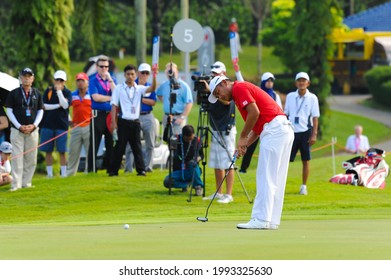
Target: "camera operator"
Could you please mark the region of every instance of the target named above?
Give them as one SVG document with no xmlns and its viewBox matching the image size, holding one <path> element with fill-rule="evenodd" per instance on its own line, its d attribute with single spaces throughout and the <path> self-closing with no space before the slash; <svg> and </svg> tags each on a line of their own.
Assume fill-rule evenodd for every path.
<svg viewBox="0 0 391 280">
<path fill-rule="evenodd" d="M 209 167 L 214 168 L 215 170 L 216 190 L 219 187 L 225 175 L 225 173 L 231 164 L 235 149 L 235 141 L 237 132 L 235 125 L 235 105 L 233 101 L 224 103 L 222 102 L 210 103 L 208 107 L 209 119 L 213 135 L 211 143 Z M 222 203 L 228 203 L 233 202 L 233 198 L 232 193 L 234 181 L 234 173 L 232 168 L 227 175 L 226 180 L 226 194 L 223 194 L 223 190 L 220 186 L 219 192 L 216 194 L 217 202 Z M 211 74 L 212 78 L 216 76 L 225 75 L 226 73 L 226 67 L 222 62 L 218 61 L 211 66 Z M 214 194 L 204 198 L 204 200 L 209 200 L 213 198 Z M 205 81 L 209 95 L 210 93 L 209 87 Z"/>
<path fill-rule="evenodd" d="M 169 118 L 172 125 L 172 135 L 178 135 L 181 133 L 181 129 L 185 126 L 187 122 L 187 118 L 191 110 L 193 103 L 193 98 L 191 90 L 189 86 L 182 80 L 177 78 L 179 77 L 177 65 L 174 63 L 168 63 L 165 68 L 165 73 L 167 76 L 168 80 L 161 84 L 157 90 L 156 93 L 159 99 L 159 100 L 163 102 L 163 108 L 165 116 L 163 118 L 163 127 L 166 127 L 167 123 L 167 119 Z"/>
<path fill-rule="evenodd" d="M 196 196 L 202 196 L 204 184 L 201 179 L 201 170 L 198 163 L 203 157 L 203 150 L 195 147 L 200 144 L 198 139 L 195 136 L 194 127 L 190 125 L 185 125 L 182 130 L 181 134 L 172 136 L 170 143 L 174 151 L 173 162 L 173 171 L 171 175 L 171 188 L 182 188 L 183 191 L 187 191 L 187 185 L 193 181 L 193 187 L 196 192 Z M 168 188 L 170 185 L 170 175 L 167 175 L 164 181 L 164 186 Z M 196 151 L 199 153 L 195 156 Z"/>
</svg>

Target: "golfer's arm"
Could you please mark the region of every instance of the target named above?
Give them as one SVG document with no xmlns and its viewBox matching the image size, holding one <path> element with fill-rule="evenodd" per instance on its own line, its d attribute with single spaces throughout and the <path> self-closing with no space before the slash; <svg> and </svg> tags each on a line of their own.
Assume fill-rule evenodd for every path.
<svg viewBox="0 0 391 280">
<path fill-rule="evenodd" d="M 245 108 L 245 109 L 248 113 L 246 121 L 242 131 L 240 135 L 241 138 L 247 138 L 249 135 L 252 129 L 255 125 L 258 119 L 260 113 L 258 108 L 256 104 L 254 103 L 249 103 Z"/>
</svg>

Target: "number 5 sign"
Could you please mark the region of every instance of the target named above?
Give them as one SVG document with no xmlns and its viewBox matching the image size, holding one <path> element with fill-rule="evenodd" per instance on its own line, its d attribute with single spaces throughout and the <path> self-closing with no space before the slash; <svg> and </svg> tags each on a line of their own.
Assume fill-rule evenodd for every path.
<svg viewBox="0 0 391 280">
<path fill-rule="evenodd" d="M 173 29 L 173 42 L 178 49 L 184 52 L 192 52 L 196 50 L 200 47 L 203 42 L 204 32 L 202 26 L 196 21 L 192 19 L 182 19 L 176 23 Z"/>
</svg>

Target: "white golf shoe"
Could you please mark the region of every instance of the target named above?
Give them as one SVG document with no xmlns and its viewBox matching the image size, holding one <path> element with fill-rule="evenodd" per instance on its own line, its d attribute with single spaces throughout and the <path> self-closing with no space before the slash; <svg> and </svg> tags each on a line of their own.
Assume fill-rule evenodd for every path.
<svg viewBox="0 0 391 280">
<path fill-rule="evenodd" d="M 217 200 L 218 203 L 229 204 L 227 203 L 233 202 L 233 198 L 232 195 L 226 194 L 224 195 L 223 196 L 223 197 Z"/>
<path fill-rule="evenodd" d="M 212 194 L 209 196 L 203 198 L 203 200 L 212 200 L 215 194 L 214 192 L 213 194 Z M 215 199 L 221 199 L 225 196 L 223 194 L 217 193 Z"/>
<path fill-rule="evenodd" d="M 301 185 L 299 194 L 302 195 L 308 195 L 308 193 L 306 185 Z"/>
<path fill-rule="evenodd" d="M 270 228 L 270 226 L 269 222 L 261 221 L 255 220 L 257 219 L 252 218 L 248 223 L 238 224 L 237 227 L 239 229 L 251 229 L 266 230 Z"/>
</svg>

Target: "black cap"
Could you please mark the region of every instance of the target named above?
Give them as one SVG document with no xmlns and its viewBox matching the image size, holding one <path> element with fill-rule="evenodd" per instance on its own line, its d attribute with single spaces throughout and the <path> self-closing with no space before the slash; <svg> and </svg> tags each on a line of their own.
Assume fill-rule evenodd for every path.
<svg viewBox="0 0 391 280">
<path fill-rule="evenodd" d="M 29 68 L 24 68 L 20 73 L 20 75 L 24 75 L 29 74 L 34 76 L 34 72 Z"/>
</svg>

